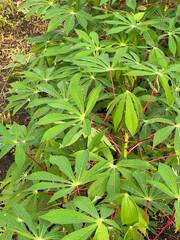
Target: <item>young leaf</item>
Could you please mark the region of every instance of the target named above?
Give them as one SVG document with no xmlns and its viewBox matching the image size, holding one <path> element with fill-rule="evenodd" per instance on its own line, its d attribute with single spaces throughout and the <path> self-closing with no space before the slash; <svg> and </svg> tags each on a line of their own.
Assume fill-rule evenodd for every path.
<svg viewBox="0 0 180 240">
<path fill-rule="evenodd" d="M 137 222 L 138 222 L 139 218 L 138 219 L 138 214 L 137 207 L 135 203 L 130 197 L 128 194 L 125 194 L 122 201 L 121 210 L 121 220 L 123 225 L 128 224 L 126 225 L 131 225 Z"/>
<path fill-rule="evenodd" d="M 94 237 L 93 240 L 109 240 L 109 236 L 108 231 L 106 227 L 103 223 L 100 223 L 97 229 Z"/>
</svg>

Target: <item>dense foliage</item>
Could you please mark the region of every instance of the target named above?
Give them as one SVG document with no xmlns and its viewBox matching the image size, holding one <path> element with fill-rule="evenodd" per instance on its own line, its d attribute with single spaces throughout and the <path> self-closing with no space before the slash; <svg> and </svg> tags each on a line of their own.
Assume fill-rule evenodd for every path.
<svg viewBox="0 0 180 240">
<path fill-rule="evenodd" d="M 159 211 L 172 219 L 175 217 L 176 231 L 180 229 L 180 180 L 178 176 L 180 171 L 180 97 L 180 6 L 177 1 L 167 1 L 157 2 L 153 0 L 138 1 L 134 0 L 119 1 L 113 0 L 75 0 L 28 0 L 21 8 L 29 8 L 27 18 L 35 13 L 44 20 L 50 19 L 46 35 L 27 39 L 34 44 L 31 50 L 34 55 L 26 68 L 21 73 L 21 78 L 11 84 L 9 103 L 5 110 L 13 108 L 13 115 L 24 106 L 32 117 L 28 126 L 14 124 L 8 128 L 0 124 L 0 158 L 14 148 L 15 161 L 1 185 L 2 190 L 0 199 L 4 205 L 0 215 L 0 223 L 3 228 L 0 239 L 11 239 L 15 233 L 18 240 L 32 239 L 37 240 L 84 240 L 88 239 L 99 240 L 123 240 L 148 239 L 149 232 L 153 230 L 154 222 L 150 221 L 153 214 Z"/>
</svg>

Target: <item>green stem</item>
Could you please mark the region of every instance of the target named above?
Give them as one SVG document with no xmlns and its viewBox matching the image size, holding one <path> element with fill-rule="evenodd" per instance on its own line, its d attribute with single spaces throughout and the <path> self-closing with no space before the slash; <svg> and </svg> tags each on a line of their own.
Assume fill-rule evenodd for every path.
<svg viewBox="0 0 180 240">
<path fill-rule="evenodd" d="M 76 11 L 79 11 L 80 9 L 80 0 L 76 0 Z"/>
<path fill-rule="evenodd" d="M 128 140 L 128 132 L 125 132 L 125 139 L 126 143 L 124 145 L 124 158 L 127 158 L 127 154 Z"/>
<path fill-rule="evenodd" d="M 73 2 L 73 0 L 69 0 L 67 4 L 67 5 L 71 7 Z"/>
</svg>

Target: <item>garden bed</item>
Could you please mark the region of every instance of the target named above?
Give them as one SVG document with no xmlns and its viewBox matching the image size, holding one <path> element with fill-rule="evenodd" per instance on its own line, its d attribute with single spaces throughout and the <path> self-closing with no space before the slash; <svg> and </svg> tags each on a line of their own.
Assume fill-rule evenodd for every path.
<svg viewBox="0 0 180 240">
<path fill-rule="evenodd" d="M 11 164 L 14 163 L 14 158 L 15 158 L 18 168 L 24 167 L 25 161 L 29 161 L 29 165 L 24 168 L 25 174 L 29 175 L 26 180 L 26 175 L 21 174 L 23 181 L 29 181 L 24 187 L 28 192 L 27 188 L 32 189 L 32 194 L 40 193 L 39 197 L 43 201 L 38 203 L 37 208 L 41 222 L 41 217 L 50 222 L 58 226 L 62 223 L 63 228 L 54 232 L 61 238 L 70 239 L 73 234 L 79 231 L 80 227 L 77 223 L 76 227 L 74 223 L 75 216 L 81 212 L 81 218 L 84 220 L 79 220 L 79 224 L 83 223 L 82 228 L 85 234 L 85 229 L 90 229 L 90 225 L 87 222 L 91 223 L 92 219 L 96 218 L 100 211 L 102 215 L 106 215 L 103 208 L 101 208 L 105 199 L 114 194 L 122 194 L 120 201 L 122 205 L 120 208 L 116 201 L 118 199 L 112 197 L 112 199 L 106 202 L 108 211 L 112 211 L 111 215 L 107 216 L 107 222 L 101 225 L 102 219 L 97 217 L 97 221 L 93 229 L 97 228 L 96 233 L 92 231 L 91 237 L 98 240 L 101 239 L 113 239 L 119 239 L 120 229 L 117 225 L 117 222 L 121 227 L 121 231 L 125 234 L 126 232 L 125 228 L 129 229 L 127 231 L 131 231 L 131 227 L 137 220 L 137 224 L 140 224 L 140 219 L 141 217 L 141 227 L 132 226 L 135 230 L 131 232 L 141 239 L 153 240 L 157 239 L 161 240 L 176 240 L 180 239 L 180 233 L 179 231 L 175 233 L 175 226 L 180 224 L 177 214 L 176 217 L 176 223 L 174 218 L 170 219 L 175 214 L 174 205 L 175 204 L 176 212 L 178 212 L 176 198 L 171 195 L 175 196 L 171 188 L 171 184 L 168 179 L 168 174 L 164 176 L 164 171 L 167 170 L 169 174 L 175 178 L 179 179 L 176 172 L 179 172 L 178 165 L 174 172 L 173 171 L 176 165 L 175 155 L 178 155 L 179 148 L 178 143 L 179 138 L 178 133 L 180 117 L 179 117 L 177 108 L 179 95 L 178 81 L 176 82 L 177 75 L 173 72 L 175 71 L 179 72 L 178 68 L 180 51 L 174 44 L 174 37 L 172 41 L 171 34 L 170 34 L 161 38 L 156 38 L 154 29 L 156 29 L 159 34 L 165 34 L 167 30 L 165 25 L 163 25 L 164 29 L 160 33 L 159 27 L 156 23 L 149 21 L 151 14 L 147 19 L 142 21 L 147 21 L 147 30 L 152 34 L 147 35 L 143 32 L 145 27 L 139 22 L 144 15 L 145 14 L 139 11 L 144 8 L 137 0 L 137 7 L 135 1 L 129 1 L 119 1 L 123 4 L 118 10 L 115 1 L 100 1 L 104 4 L 99 8 L 93 5 L 93 8 L 89 2 L 85 6 L 81 6 L 79 1 L 76 1 L 76 4 L 69 1 L 71 4 L 75 4 L 71 10 L 70 15 L 57 25 L 58 30 L 57 32 L 53 31 L 48 37 L 53 39 L 51 44 L 51 40 L 48 40 L 45 47 L 43 40 L 42 46 L 37 44 L 35 56 L 37 56 L 38 60 L 39 51 L 42 56 L 42 58 L 36 66 L 40 69 L 35 68 L 36 76 L 29 74 L 33 72 L 33 66 L 29 71 L 27 65 L 30 64 L 21 64 L 20 67 L 14 66 L 7 68 L 5 66 L 13 62 L 11 55 L 15 54 L 22 55 L 27 55 L 33 45 L 28 45 L 26 39 L 28 37 L 34 37 L 44 34 L 48 30 L 55 29 L 53 24 L 47 20 L 45 22 L 38 20 L 34 16 L 27 20 L 25 18 L 25 14 L 27 14 L 27 10 L 23 10 L 17 11 L 17 5 L 20 5 L 26 1 L 16 1 L 5 4 L 2 12 L 0 12 L 0 16 L 5 16 L 3 20 L 0 17 L 1 34 L 0 51 L 2 51 L 0 58 L 2 64 L 0 68 L 0 86 L 1 92 L 0 103 L 0 120 L 6 128 L 11 130 L 10 126 L 15 122 L 19 125 L 25 125 L 27 128 L 34 113 L 39 107 L 35 107 L 31 112 L 29 108 L 27 113 L 26 107 L 31 101 L 35 100 L 34 96 L 24 104 L 24 106 L 13 115 L 11 107 L 7 112 L 2 114 L 1 112 L 6 108 L 8 103 L 5 99 L 8 97 L 13 96 L 13 92 L 7 93 L 11 88 L 10 84 L 16 82 L 20 77 L 18 71 L 22 71 L 27 70 L 24 74 L 24 79 L 27 79 L 28 87 L 36 78 L 40 81 L 34 89 L 39 101 L 45 100 L 44 104 L 46 104 L 52 107 L 47 110 L 49 118 L 43 117 L 43 113 L 38 115 L 35 119 L 35 121 L 39 121 L 39 125 L 41 142 L 45 141 L 46 145 L 38 145 L 36 140 L 40 142 L 37 130 L 37 139 L 34 139 L 35 143 L 30 138 L 28 148 L 23 145 L 24 152 L 26 155 L 21 158 L 21 162 L 18 162 L 18 156 L 20 159 L 20 152 L 17 153 L 17 146 L 12 148 L 0 161 L 0 182 L 4 179 Z M 169 193 L 167 189 L 160 193 L 165 198 L 162 202 L 162 204 L 166 203 L 169 208 L 173 210 L 171 214 L 170 214 L 164 205 L 154 205 L 166 210 L 169 213 L 166 215 L 162 210 L 160 211 L 152 205 L 149 208 L 149 200 L 141 206 L 141 202 L 136 198 L 136 194 L 133 195 L 133 190 L 129 188 L 128 184 L 132 184 L 136 182 L 136 186 L 140 187 L 138 180 L 138 176 L 132 174 L 135 170 L 140 175 L 140 168 L 142 171 L 142 166 L 146 169 L 141 172 L 143 176 L 143 171 L 149 174 L 154 175 L 159 174 L 159 183 L 164 183 L 163 179 L 165 180 L 166 186 L 170 191 Z M 88 171 L 92 170 L 94 166 L 98 165 L 99 161 L 109 160 L 108 157 L 112 159 L 110 167 L 108 171 L 112 171 L 112 174 L 116 180 L 114 182 L 113 191 L 110 186 L 113 181 L 110 176 L 106 176 L 105 172 L 97 172 L 99 179 L 94 179 L 91 177 L 88 183 L 85 181 L 79 189 L 79 182 L 74 182 L 78 174 L 83 174 L 78 172 L 78 164 L 80 163 L 77 156 L 80 156 L 82 162 L 87 160 L 85 168 L 81 166 L 84 170 Z M 141 39 L 127 38 L 131 35 L 126 34 L 126 39 L 120 38 L 116 35 L 116 31 L 124 31 L 122 26 L 119 27 L 119 30 L 114 27 L 118 25 L 120 20 L 124 21 L 124 25 L 126 26 L 128 21 L 137 21 L 137 30 L 139 26 L 140 35 L 144 35 Z M 44 191 L 39 187 L 37 192 L 34 182 L 45 180 L 49 177 L 45 175 L 48 172 L 54 173 L 54 178 L 61 176 L 62 183 L 59 179 L 57 182 L 63 184 L 62 189 L 58 187 L 53 191 L 48 190 Z M 172 22 L 169 16 L 175 16 L 174 9 L 178 2 L 167 2 L 161 2 L 162 7 L 156 8 L 158 14 L 162 14 L 166 25 L 171 24 L 171 26 L 179 26 L 178 15 L 177 18 L 177 24 Z M 93 12 L 94 16 L 98 12 L 97 19 L 104 20 L 104 25 L 107 29 L 99 28 L 97 31 L 92 27 L 90 34 L 86 35 L 86 21 L 92 21 L 91 17 L 86 13 L 88 12 L 83 13 L 80 11 L 80 7 L 84 7 L 84 9 L 97 9 Z M 26 203 L 26 195 L 23 201 L 20 199 L 14 202 L 10 203 L 13 210 L 16 214 L 20 214 L 21 211 L 25 211 L 24 214 L 28 213 L 31 214 L 31 209 L 29 209 Z M 65 222 L 61 219 L 59 220 L 52 220 L 55 216 L 51 210 L 44 215 L 40 213 L 52 207 L 44 208 L 39 205 L 46 205 L 49 200 L 54 202 L 52 206 L 62 219 L 63 213 L 63 210 L 68 216 L 72 214 L 72 219 L 68 218 Z M 107 188 L 97 202 L 95 199 L 96 197 L 90 189 L 94 188 L 95 192 L 97 187 L 102 188 L 99 183 L 95 188 L 95 184 L 100 180 L 100 176 L 105 182 L 108 181 Z M 131 178 L 127 170 L 129 166 L 125 164 L 125 168 L 121 173 L 120 163 L 125 159 L 130 161 L 136 159 L 139 166 L 139 170 L 135 163 L 131 170 Z M 122 207 L 127 211 L 131 207 L 134 212 L 132 218 L 137 214 L 139 218 L 135 219 L 134 222 L 118 213 Z M 74 181 L 71 186 L 72 190 L 56 198 L 54 197 L 60 190 L 64 191 L 64 188 L 70 188 L 64 185 L 69 177 L 69 181 Z M 132 41 L 135 45 L 137 40 L 141 44 L 141 48 L 145 49 L 147 58 L 142 57 L 143 53 L 136 45 L 136 52 L 138 48 L 138 54 L 133 53 Z M 24 219 L 28 237 L 35 235 L 36 230 L 29 230 L 29 225 L 33 226 L 28 218 L 28 214 L 26 220 Z M 69 126 L 65 127 L 63 132 L 55 133 L 50 133 L 49 129 L 53 131 L 53 128 L 58 127 L 58 120 L 60 124 L 65 124 Z M 165 127 L 172 131 L 172 136 L 170 137 L 163 138 L 161 132 L 164 126 Z M 77 131 L 82 132 L 77 145 L 75 140 L 72 144 L 70 139 L 77 135 Z M 161 190 L 154 178 L 147 187 L 157 187 L 157 191 Z M 130 13 L 131 17 L 124 11 L 122 11 L 124 18 L 123 18 L 115 12 L 121 11 L 120 8 L 134 12 Z M 145 131 L 142 135 L 137 132 L 137 128 L 140 121 Z M 148 5 L 148 1 L 143 1 L 144 6 L 145 9 L 149 9 L 151 5 L 158 3 L 151 1 Z M 148 121 L 148 116 L 150 119 L 149 123 L 152 128 L 146 128 L 144 123 Z M 91 73 L 91 84 L 87 85 L 87 78 L 89 77 L 88 73 Z M 163 72 L 165 68 L 172 69 L 172 73 L 169 69 L 169 75 Z M 150 231 L 148 229 L 148 237 L 146 237 L 145 230 L 149 223 Z M 74 25 L 75 30 L 75 33 L 71 24 L 75 24 L 75 17 L 77 17 L 77 25 Z M 62 61 L 63 73 L 57 64 Z M 156 108 L 164 108 L 163 112 L 158 112 Z M 52 120 L 51 114 L 57 118 L 57 122 Z M 64 170 L 64 165 L 62 164 L 62 160 L 68 163 Z M 36 225 L 38 229 L 39 220 L 33 220 Z M 166 111 L 164 105 L 171 110 L 169 114 Z M 43 173 L 42 177 L 39 175 L 35 176 L 35 172 Z M 172 184 L 179 186 L 179 180 L 177 180 Z M 122 189 L 120 185 L 116 186 L 116 181 L 121 183 L 123 185 Z M 63 29 L 62 23 L 64 24 L 65 34 L 63 31 L 63 38 L 61 35 Z M 92 154 L 88 162 L 87 152 Z M 134 25 L 128 26 L 130 28 L 128 33 L 131 32 Z M 124 115 L 121 113 L 120 106 L 123 106 Z M 120 77 L 123 71 L 125 72 L 124 79 Z M 147 74 L 149 77 L 148 84 L 145 82 Z M 115 24 L 113 27 L 107 28 L 108 24 Z M 43 128 L 41 124 L 45 126 L 44 129 L 45 135 L 41 132 Z M 146 219 L 147 212 L 151 207 L 151 211 Z M 86 19 L 84 24 L 81 20 L 82 16 Z M 143 61 L 150 61 L 148 67 Z M 47 228 L 49 232 L 54 228 L 52 226 Z M 14 227 L 13 231 L 18 233 L 18 228 Z M 24 131 L 23 128 L 19 127 L 16 124 L 17 129 Z M 26 206 L 27 213 L 21 206 L 22 205 Z M 73 228 L 68 228 L 66 224 L 71 224 Z M 97 139 L 97 149 L 95 142 L 93 142 L 96 137 Z M 98 37 L 97 34 L 102 31 L 103 34 Z M 156 122 L 154 116 L 161 119 Z M 19 138 L 23 142 L 23 133 Z M 156 209 L 156 213 L 152 213 L 152 208 Z M 145 148 L 144 144 L 148 139 L 148 143 Z M 90 208 L 86 209 L 87 203 L 89 203 Z M 94 1 L 94 4 L 98 5 L 99 1 Z M 111 37 L 115 39 L 113 43 L 110 40 Z M 129 117 L 125 116 L 126 112 L 129 112 Z M 44 162 L 41 158 L 41 154 L 45 158 Z M 56 51 L 60 51 L 57 54 L 59 58 L 56 58 Z M 57 185 L 52 179 L 51 184 Z M 64 236 L 68 231 L 71 235 Z M 155 53 L 148 57 L 151 51 Z M 153 70 L 156 74 L 155 79 L 152 77 L 154 75 Z M 107 71 L 107 77 L 102 75 Z M 103 19 L 104 16 L 112 20 Z M 167 80 L 168 79 L 166 86 L 163 81 Z M 85 85 L 87 87 L 87 91 L 83 89 Z M 71 136 L 68 136 L 67 132 L 71 132 Z M 148 175 L 144 176 L 148 182 Z M 65 1 L 56 1 L 58 4 Z M 42 60 L 44 56 L 44 65 L 43 67 Z M 141 65 L 142 69 L 138 68 L 137 65 Z M 161 79 L 162 74 L 167 76 Z M 85 145 L 80 146 L 83 140 Z M 116 71 L 117 76 L 114 75 L 113 71 Z M 128 195 L 127 203 L 124 201 Z M 138 206 L 139 211 L 133 207 Z M 161 233 L 158 238 L 156 237 L 158 233 Z M 72 65 L 69 63 L 72 57 Z M 60 80 L 66 84 L 60 84 Z M 106 119 L 106 113 L 110 114 Z M 124 180 L 127 178 L 127 186 Z M 98 214 L 95 209 L 94 206 L 98 209 Z M 133 235 L 132 239 L 136 239 L 135 235 Z M 7 187 L 4 182 L 3 188 Z M 162 70 L 159 72 L 154 68 Z M 104 136 L 99 137 L 103 132 Z M 21 181 L 16 185 L 20 186 Z M 10 224 L 7 219 L 7 226 Z M 20 227 L 19 228 L 20 234 L 22 234 Z M 56 39 L 58 35 L 60 41 Z M 147 91 L 147 96 L 143 93 Z M 59 94 L 61 94 L 61 98 L 59 100 Z M 122 129 L 118 132 L 117 134 L 117 129 Z M 145 161 L 143 166 L 141 161 Z M 3 192 L 3 197 L 7 194 Z M 157 197 L 157 203 L 159 203 L 159 199 Z M 110 222 L 108 220 L 114 221 L 116 223 Z M 111 230 L 113 225 L 115 230 Z M 143 45 L 148 44 L 147 48 Z M 174 94 L 175 96 L 175 106 L 174 103 Z M 71 115 L 75 118 L 70 119 Z M 160 163 L 159 169 L 157 162 Z M 165 14 L 167 10 L 167 19 Z M 88 144 L 85 142 L 88 138 Z M 117 188 L 122 190 L 118 192 Z M 77 29 L 78 25 L 81 30 Z M 127 44 L 123 43 L 124 39 Z M 155 52 L 158 47 L 159 51 Z M 141 231 L 143 232 L 145 236 L 142 235 Z M 86 46 L 85 50 L 82 46 Z M 61 47 L 61 51 L 57 49 Z M 69 83 L 68 77 L 71 79 Z M 113 100 L 119 98 L 118 101 Z M 56 106 L 60 106 L 58 110 Z M 44 106 L 44 110 L 46 114 L 46 110 Z M 156 114 L 152 114 L 153 110 Z M 158 123 L 162 119 L 162 123 Z M 71 126 L 70 122 L 74 122 Z M 6 131 L 1 127 L 2 131 Z M 72 204 L 71 208 L 68 204 Z M 102 227 L 104 232 L 102 235 Z M 100 99 L 97 98 L 100 94 Z M 103 13 L 105 15 L 99 16 Z M 134 20 L 131 19 L 133 15 Z M 118 21 L 115 19 L 119 17 Z M 170 40 L 168 43 L 168 36 Z M 167 67 L 169 63 L 170 68 Z M 6 69 L 2 70 L 4 66 Z M 58 85 L 55 84 L 57 80 Z M 60 118 L 57 117 L 59 113 Z M 76 113 L 79 117 L 77 119 Z M 121 116 L 120 120 L 117 118 Z M 63 123 L 64 119 L 67 121 Z M 108 145 L 109 150 L 106 149 Z M 119 169 L 117 172 L 115 168 Z M 89 183 L 91 187 L 87 186 Z M 140 180 L 143 185 L 142 179 Z M 104 50 L 101 52 L 101 48 Z M 45 65 L 45 71 L 43 68 Z M 172 143 L 174 140 L 174 146 Z M 87 146 L 88 150 L 85 150 Z M 79 232 L 79 238 L 81 235 Z M 71 81 L 73 82 L 71 86 Z M 47 101 L 47 96 L 49 100 Z M 151 166 L 147 164 L 152 164 Z"/>
</svg>

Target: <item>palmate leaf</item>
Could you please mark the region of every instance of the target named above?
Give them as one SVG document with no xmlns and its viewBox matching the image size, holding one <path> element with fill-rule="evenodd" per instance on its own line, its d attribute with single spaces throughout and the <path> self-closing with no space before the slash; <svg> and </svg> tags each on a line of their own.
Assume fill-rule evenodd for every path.
<svg viewBox="0 0 180 240">
<path fill-rule="evenodd" d="M 180 153 L 180 128 L 179 123 L 177 127 L 176 125 L 175 135 L 174 142 L 174 147 L 177 155 L 179 155 Z"/>
<path fill-rule="evenodd" d="M 75 163 L 76 181 L 77 180 L 79 182 L 87 166 L 89 158 L 89 152 L 90 151 L 86 150 L 81 153 L 77 155 Z"/>
<path fill-rule="evenodd" d="M 67 35 L 68 35 L 70 31 L 74 28 L 75 21 L 75 17 L 72 13 L 66 20 L 64 24 L 64 29 Z"/>
<path fill-rule="evenodd" d="M 83 125 L 82 128 L 83 134 L 87 136 L 91 135 L 91 123 L 89 119 L 85 118 L 83 121 Z"/>
<path fill-rule="evenodd" d="M 118 103 L 118 105 L 114 112 L 113 117 L 113 121 L 115 130 L 116 132 L 117 128 L 119 125 L 121 121 L 124 114 L 124 110 L 125 102 L 126 98 L 125 100 L 125 96 L 122 96 L 122 97 Z"/>
<path fill-rule="evenodd" d="M 107 185 L 107 190 L 108 194 L 112 194 L 120 192 L 121 184 L 120 179 L 120 175 L 118 171 L 116 170 L 118 169 L 113 168 L 115 169 L 112 169 Z"/>
<path fill-rule="evenodd" d="M 174 204 L 174 206 L 176 211 L 175 215 L 176 229 L 176 233 L 180 228 L 180 200 L 177 200 Z"/>
<path fill-rule="evenodd" d="M 15 161 L 18 167 L 18 168 L 22 168 L 23 164 L 24 165 L 26 158 L 25 150 L 23 146 L 23 144 L 19 143 L 16 144 L 15 153 Z"/>
<path fill-rule="evenodd" d="M 64 137 L 63 139 L 62 146 L 66 146 L 70 145 L 71 141 L 78 131 L 81 125 L 81 122 L 78 123 L 70 129 Z"/>
<path fill-rule="evenodd" d="M 109 235 L 108 231 L 106 227 L 102 222 L 100 225 L 99 223 L 99 225 L 94 236 L 93 240 L 109 240 Z"/>
<path fill-rule="evenodd" d="M 27 176 L 26 179 L 31 180 L 37 180 L 52 181 L 61 182 L 71 184 L 71 182 L 66 179 L 60 177 L 51 173 L 47 172 L 40 171 L 42 172 L 35 172 Z"/>
<path fill-rule="evenodd" d="M 82 93 L 81 88 L 79 85 L 73 83 L 72 82 L 70 86 L 71 96 L 78 107 L 82 115 L 83 113 L 84 115 L 84 102 Z"/>
<path fill-rule="evenodd" d="M 174 193 L 172 194 L 178 195 L 178 190 L 176 181 L 176 177 L 172 169 L 172 167 L 171 169 L 168 165 L 160 163 L 159 164 L 158 172 L 159 172 L 161 176 L 164 180 L 167 185 L 171 190 Z"/>
<path fill-rule="evenodd" d="M 63 238 L 62 240 L 84 240 L 88 239 L 97 227 L 97 225 L 95 224 L 93 224 L 89 226 L 73 232 Z"/>
<path fill-rule="evenodd" d="M 98 200 L 98 199 L 102 198 L 106 190 L 108 178 L 106 177 L 102 177 L 100 178 L 93 183 L 91 185 L 88 189 L 88 195 L 90 199 L 94 199 L 94 198 Z"/>
<path fill-rule="evenodd" d="M 161 129 L 156 132 L 154 136 L 153 143 L 153 147 L 154 147 L 165 140 L 172 132 L 174 130 L 175 126 L 175 125 L 173 126 L 169 126 Z"/>
<path fill-rule="evenodd" d="M 8 139 L 13 139 L 13 136 L 9 133 L 11 132 L 7 130 L 5 126 L 1 123 L 0 124 L 0 135 L 2 135 L 2 136 L 7 138 Z"/>
<path fill-rule="evenodd" d="M 37 236 L 37 232 L 34 224 L 30 216 L 26 210 L 25 211 L 24 207 L 19 204 L 15 202 L 10 201 L 10 203 L 14 211 L 17 215 L 19 218 L 23 219 L 23 220 L 31 230 L 33 234 Z"/>
<path fill-rule="evenodd" d="M 126 100 L 126 106 L 125 119 L 125 123 L 128 129 L 132 135 L 134 135 L 137 128 L 138 122 L 137 116 L 133 106 L 133 103 L 131 98 L 128 93 Z"/>
<path fill-rule="evenodd" d="M 63 131 L 72 125 L 77 123 L 78 121 L 79 120 L 74 120 L 74 121 L 62 123 L 55 126 L 47 130 L 44 134 L 41 140 L 41 142 L 43 142 L 47 140 L 49 140 L 55 137 Z"/>
<path fill-rule="evenodd" d="M 135 11 L 136 5 L 136 0 L 126 0 L 126 4 L 127 6 Z"/>
<path fill-rule="evenodd" d="M 43 117 L 37 122 L 37 125 L 44 125 L 59 122 L 57 121 L 67 120 L 75 118 L 78 118 L 77 115 L 70 115 L 59 113 L 51 113 L 47 114 Z M 48 109 L 49 111 L 49 108 L 47 108 L 44 110 Z"/>
<path fill-rule="evenodd" d="M 165 193 L 172 198 L 175 198 L 175 196 L 173 192 L 168 189 L 170 188 L 167 187 L 162 183 L 155 181 L 148 181 L 151 185 L 152 183 L 152 185 L 160 190 Z"/>
<path fill-rule="evenodd" d="M 71 165 L 69 161 L 66 157 L 62 156 L 51 156 L 50 158 L 50 162 L 53 164 L 57 165 L 60 171 L 61 171 L 67 176 L 68 176 L 69 179 L 74 182 L 75 180 L 74 174 L 72 170 Z"/>
<path fill-rule="evenodd" d="M 57 224 L 67 224 L 84 223 L 86 222 L 91 223 L 95 223 L 96 221 L 96 219 L 90 217 L 82 213 L 78 212 L 74 210 L 66 209 L 58 209 L 56 210 L 50 211 L 50 212 L 42 216 L 39 217 L 43 219 L 44 219 L 50 222 Z"/>
<path fill-rule="evenodd" d="M 7 213 L 0 212 L 0 222 L 2 226 L 4 226 L 8 229 L 18 233 L 29 239 L 35 239 L 33 240 L 37 239 L 31 235 L 27 230 L 24 224 L 25 223 L 19 222 L 18 223 L 18 219 L 11 214 Z"/>
<path fill-rule="evenodd" d="M 25 192 L 26 192 L 37 190 L 48 189 L 57 188 L 64 187 L 67 185 L 58 183 L 44 182 L 39 182 L 41 183 L 33 184 L 32 186 L 25 190 Z"/>
<path fill-rule="evenodd" d="M 81 115 L 79 111 L 72 105 L 68 102 L 63 99 L 57 99 L 59 100 L 54 99 L 52 100 L 50 100 L 48 105 L 51 107 L 55 108 L 64 109 L 70 112 L 71 113 L 78 114 L 76 115 Z"/>
<path fill-rule="evenodd" d="M 78 197 L 79 196 L 75 197 L 73 201 L 76 207 L 84 211 L 95 218 L 99 218 L 99 215 L 95 207 L 91 201 L 88 197 L 82 197 L 84 196 Z"/>
<path fill-rule="evenodd" d="M 138 213 L 137 209 L 137 205 L 135 203 L 128 194 L 125 194 L 122 201 L 121 210 L 121 219 L 123 226 L 124 224 L 129 225 L 131 225 L 139 221 Z"/>
<path fill-rule="evenodd" d="M 88 115 L 92 110 L 96 103 L 98 99 L 101 88 L 101 85 L 100 85 L 96 88 L 92 90 L 94 91 L 91 91 L 90 95 L 89 95 L 87 104 L 86 108 L 85 115 Z"/>
<path fill-rule="evenodd" d="M 69 187 L 61 189 L 58 191 L 50 198 L 49 203 L 50 203 L 56 200 L 57 199 L 59 199 L 63 197 L 68 195 L 68 194 L 72 193 L 72 191 L 77 187 L 73 186 L 73 188 L 70 184 Z"/>
<path fill-rule="evenodd" d="M 120 163 L 116 164 L 116 165 L 120 171 L 121 167 L 128 168 L 143 169 L 151 169 L 155 170 L 155 168 L 149 163 L 145 161 L 137 159 L 130 159 L 126 160 L 122 160 L 118 162 Z"/>
</svg>

